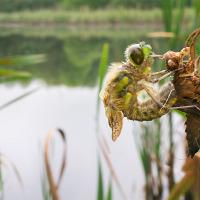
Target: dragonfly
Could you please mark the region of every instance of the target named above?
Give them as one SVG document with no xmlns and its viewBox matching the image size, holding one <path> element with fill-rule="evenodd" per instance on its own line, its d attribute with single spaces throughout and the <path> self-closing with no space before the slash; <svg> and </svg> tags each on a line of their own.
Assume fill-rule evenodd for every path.
<svg viewBox="0 0 200 200">
<path fill-rule="evenodd" d="M 109 125 L 112 130 L 112 140 L 115 141 L 119 136 L 121 132 L 123 125 L 123 118 L 125 117 L 131 120 L 146 121 L 158 118 L 167 113 L 170 109 L 175 103 L 176 99 L 172 94 L 166 102 L 166 100 L 170 91 L 173 90 L 173 86 L 170 84 L 161 91 L 156 90 L 153 86 L 153 84 L 158 82 L 171 74 L 170 70 L 165 70 L 153 73 L 151 69 L 154 61 L 152 47 L 144 42 L 139 42 L 141 43 L 129 45 L 125 51 L 125 62 L 112 64 L 107 74 L 107 80 L 105 85 L 100 93 L 100 97 L 102 98 L 104 104 L 106 116 L 107 116 Z M 139 101 L 138 99 L 140 91 L 145 91 L 150 98 L 146 100 Z"/>
</svg>

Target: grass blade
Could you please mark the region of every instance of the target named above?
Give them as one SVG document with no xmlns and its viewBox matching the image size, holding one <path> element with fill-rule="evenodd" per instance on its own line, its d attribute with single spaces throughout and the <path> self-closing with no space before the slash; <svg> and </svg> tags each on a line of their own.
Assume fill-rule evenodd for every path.
<svg viewBox="0 0 200 200">
<path fill-rule="evenodd" d="M 103 175 L 102 171 L 101 162 L 99 158 L 98 160 L 98 178 L 97 193 L 97 200 L 103 200 L 104 199 L 104 195 L 103 182 Z"/>
<path fill-rule="evenodd" d="M 171 32 L 172 28 L 172 14 L 173 4 L 172 0 L 166 0 L 162 1 L 162 12 L 165 29 L 166 30 L 164 31 Z"/>
<path fill-rule="evenodd" d="M 188 175 L 185 175 L 179 183 L 177 183 L 170 193 L 170 194 L 167 200 L 179 200 L 181 196 L 185 194 L 191 187 L 194 182 L 194 175 L 190 174 L 186 174 Z"/>
<path fill-rule="evenodd" d="M 175 26 L 176 24 L 175 28 L 175 32 L 174 30 L 176 36 L 179 35 L 180 32 L 183 19 L 185 4 L 185 0 L 180 0 L 176 3 L 178 3 L 178 13 L 175 19 Z"/>
<path fill-rule="evenodd" d="M 109 183 L 108 190 L 106 200 L 112 200 L 112 183 L 111 179 Z"/>
<path fill-rule="evenodd" d="M 34 55 L 15 56 L 11 56 L 0 58 L 0 65 L 5 66 L 18 66 L 27 65 L 38 64 L 45 61 L 46 59 L 46 58 L 45 54 L 36 54 Z"/>
<path fill-rule="evenodd" d="M 22 179 L 20 174 L 15 164 L 4 155 L 0 153 L 0 165 L 3 164 L 5 166 L 10 166 L 16 177 L 18 182 L 19 182 L 22 187 L 23 184 Z"/>
<path fill-rule="evenodd" d="M 193 0 L 192 4 L 193 2 L 193 7 L 195 11 L 195 15 L 194 26 L 195 27 L 199 24 L 200 20 L 199 21 L 200 13 L 200 1 L 198 0 Z"/>
<path fill-rule="evenodd" d="M 66 156 L 67 144 L 66 135 L 63 130 L 59 129 L 57 129 L 57 132 L 51 131 L 50 130 L 45 140 L 44 153 L 45 167 L 49 184 L 50 190 L 52 197 L 53 200 L 60 200 L 60 197 L 58 191 L 60 184 L 61 180 L 63 176 L 66 165 Z M 58 181 L 56 183 L 54 176 L 53 178 L 53 174 L 52 169 L 50 165 L 49 154 L 49 149 L 50 143 L 52 140 L 55 133 L 59 134 L 63 142 L 63 154 L 62 161 L 60 169 Z"/>
<path fill-rule="evenodd" d="M 172 41 L 172 48 L 175 48 L 177 41 L 177 37 L 179 36 L 181 29 L 183 19 L 184 13 L 185 4 L 185 0 L 178 0 L 177 2 L 178 6 L 176 7 L 178 7 L 178 11 L 177 15 L 175 19 L 175 27 L 174 32 L 175 36 Z"/>
<path fill-rule="evenodd" d="M 24 71 L 19 71 L 4 69 L 0 69 L 0 78 L 11 78 L 15 77 L 16 78 L 28 78 L 32 75 L 28 72 Z"/>
<path fill-rule="evenodd" d="M 99 112 L 99 107 L 100 103 L 99 94 L 102 88 L 104 78 L 107 70 L 108 64 L 109 49 L 109 45 L 108 43 L 104 43 L 103 45 L 101 58 L 99 66 L 98 77 L 98 91 L 97 106 L 97 117 Z"/>
<path fill-rule="evenodd" d="M 127 199 L 127 197 L 125 191 L 123 189 L 121 182 L 120 182 L 114 167 L 110 157 L 109 154 L 107 147 L 106 143 L 105 145 L 105 140 L 101 139 L 101 141 L 99 138 L 99 146 L 102 154 L 110 171 L 110 173 L 120 193 L 122 198 L 125 200 Z"/>
<path fill-rule="evenodd" d="M 0 105 L 0 111 L 15 103 L 24 98 L 34 93 L 40 89 L 38 88 L 36 88 L 32 90 L 22 94 L 22 95 L 19 96 L 9 101 L 2 105 Z"/>
</svg>

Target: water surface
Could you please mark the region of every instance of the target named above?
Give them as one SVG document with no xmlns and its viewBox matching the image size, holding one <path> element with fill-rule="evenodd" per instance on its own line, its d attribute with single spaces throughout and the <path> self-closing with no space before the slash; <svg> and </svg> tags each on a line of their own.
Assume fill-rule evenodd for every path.
<svg viewBox="0 0 200 200">
<path fill-rule="evenodd" d="M 36 31 L 26 30 L 21 33 L 19 29 L 4 29 L 0 35 L 0 56 L 17 55 L 21 55 L 43 53 L 47 55 L 47 61 L 37 66 L 21 66 L 16 69 L 24 69 L 32 73 L 32 78 L 28 80 L 3 83 L 0 87 L 1 95 L 0 102 L 1 104 L 23 93 L 39 86 L 41 89 L 32 95 L 3 110 L 0 112 L 1 132 L 0 151 L 15 163 L 20 172 L 23 182 L 23 186 L 21 189 L 11 170 L 5 170 L 5 200 L 14 199 L 27 200 L 42 199 L 41 186 L 41 167 L 42 169 L 41 148 L 45 137 L 49 129 L 60 127 L 65 130 L 67 134 L 68 146 L 68 166 L 60 190 L 61 196 L 65 199 L 81 200 L 85 199 L 92 200 L 96 198 L 98 147 L 95 134 L 95 118 L 96 112 L 97 90 L 96 84 L 97 80 L 98 67 L 101 54 L 102 44 L 107 42 L 110 46 L 109 62 L 123 60 L 123 52 L 127 45 L 133 42 L 138 42 L 145 39 L 157 48 L 163 44 L 158 44 L 153 40 L 146 38 L 144 29 L 140 34 L 131 30 L 105 31 L 100 33 L 96 30 L 96 36 L 94 31 L 89 35 L 74 31 L 63 30 L 58 32 L 44 29 L 40 34 Z M 138 156 L 134 140 L 133 134 L 139 134 L 138 123 L 125 120 L 123 132 L 119 140 L 115 144 L 111 140 L 111 132 L 106 119 L 102 105 L 101 104 L 100 115 L 100 131 L 105 137 L 109 145 L 111 158 L 122 185 L 129 199 L 142 199 L 144 179 L 143 171 Z M 61 144 L 59 140 L 56 140 L 55 145 L 54 160 L 54 165 L 55 171 L 60 160 Z M 105 182 L 108 183 L 110 174 L 104 159 L 102 160 Z M 123 199 L 114 184 L 114 195 L 115 199 Z M 184 153 L 180 151 L 177 161 L 181 164 L 184 158 Z M 179 135 L 176 140 L 180 140 Z"/>
</svg>

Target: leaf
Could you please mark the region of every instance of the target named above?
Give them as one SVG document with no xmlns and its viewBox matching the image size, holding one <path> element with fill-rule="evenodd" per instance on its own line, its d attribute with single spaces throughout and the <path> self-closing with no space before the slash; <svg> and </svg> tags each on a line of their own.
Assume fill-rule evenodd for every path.
<svg viewBox="0 0 200 200">
<path fill-rule="evenodd" d="M 171 32 L 172 28 L 172 11 L 173 9 L 172 0 L 166 0 L 162 1 L 162 12 L 163 18 L 165 29 L 165 31 L 170 32 Z"/>
<path fill-rule="evenodd" d="M 180 197 L 186 193 L 191 187 L 194 182 L 195 179 L 194 174 L 188 174 L 184 176 L 180 182 L 176 184 L 170 193 L 169 198 L 168 196 L 167 200 L 176 200 L 180 199 Z"/>
<path fill-rule="evenodd" d="M 11 56 L 0 58 L 0 65 L 5 66 L 17 66 L 28 65 L 37 64 L 45 61 L 46 59 L 46 58 L 45 54 L 36 54 L 34 55 L 15 56 Z"/>
<path fill-rule="evenodd" d="M 16 166 L 15 164 L 4 155 L 1 153 L 0 154 L 0 165 L 9 166 L 10 166 L 16 177 L 21 186 L 23 185 L 22 179 L 17 167 Z"/>
<path fill-rule="evenodd" d="M 195 26 L 199 24 L 200 7 L 200 1 L 198 0 L 193 0 L 192 4 L 193 2 L 193 7 L 195 11 L 195 18 L 194 23 L 194 27 L 197 27 Z"/>
<path fill-rule="evenodd" d="M 22 94 L 22 95 L 19 96 L 7 102 L 2 105 L 0 105 L 0 111 L 11 105 L 24 98 L 34 93 L 40 89 L 38 88 L 36 88 L 32 90 Z"/>
<path fill-rule="evenodd" d="M 100 158 L 98 161 L 98 178 L 97 193 L 97 200 L 103 200 L 104 198 L 103 182 L 103 177 L 101 163 Z"/>
<path fill-rule="evenodd" d="M 186 113 L 182 111 L 178 110 L 174 109 L 176 110 L 173 110 L 171 111 L 177 114 L 183 118 L 186 118 Z"/>
<path fill-rule="evenodd" d="M 99 92 L 102 88 L 102 86 L 105 75 L 107 70 L 108 64 L 108 59 L 109 49 L 109 45 L 108 43 L 104 43 L 103 46 L 102 52 L 101 59 L 99 67 L 98 75 L 99 79 L 99 85 L 98 83 Z"/>
<path fill-rule="evenodd" d="M 96 115 L 98 119 L 99 108 L 100 102 L 99 94 L 102 88 L 103 82 L 108 66 L 108 61 L 109 49 L 109 45 L 108 43 L 104 43 L 103 45 L 101 58 L 99 66 L 98 77 L 98 91 L 97 106 L 97 110 Z"/>
<path fill-rule="evenodd" d="M 147 179 L 147 174 L 148 176 L 150 162 L 149 155 L 144 146 L 142 146 L 139 151 L 139 153 L 142 164 L 144 172 L 144 173 Z"/>
<path fill-rule="evenodd" d="M 5 69 L 0 69 L 0 78 L 11 78 L 9 77 L 14 78 L 12 77 L 19 78 L 28 78 L 32 75 L 28 72 L 22 71 L 9 70 Z"/>
<path fill-rule="evenodd" d="M 60 200 L 60 197 L 58 191 L 60 184 L 61 180 L 63 176 L 66 165 L 66 160 L 67 144 L 66 135 L 63 130 L 59 129 L 56 130 L 58 131 L 49 131 L 45 140 L 44 150 L 44 154 L 45 166 L 47 176 L 50 189 L 50 190 L 52 197 L 53 200 Z M 63 151 L 62 162 L 60 167 L 58 181 L 56 182 L 54 177 L 53 174 L 52 168 L 50 164 L 49 155 L 49 149 L 50 143 L 52 140 L 55 133 L 56 135 L 56 133 L 61 137 L 63 144 Z"/>
<path fill-rule="evenodd" d="M 112 182 L 110 179 L 107 193 L 106 200 L 112 200 Z"/>
<path fill-rule="evenodd" d="M 174 30 L 175 36 L 172 41 L 172 47 L 173 49 L 176 45 L 177 41 L 177 37 L 179 36 L 181 29 L 183 19 L 184 13 L 185 4 L 185 0 L 179 0 L 177 1 L 178 5 L 178 12 L 176 17 L 175 18 L 175 28 Z"/>
<path fill-rule="evenodd" d="M 2 193 L 4 187 L 3 174 L 2 170 L 2 166 L 0 164 L 0 192 Z"/>
</svg>

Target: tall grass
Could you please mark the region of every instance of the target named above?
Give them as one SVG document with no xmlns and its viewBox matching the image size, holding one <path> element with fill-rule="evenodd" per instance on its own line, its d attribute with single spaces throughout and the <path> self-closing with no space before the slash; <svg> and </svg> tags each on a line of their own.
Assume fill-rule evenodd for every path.
<svg viewBox="0 0 200 200">
<path fill-rule="evenodd" d="M 80 10 L 70 10 L 68 11 L 56 9 L 58 10 L 36 10 L 31 12 L 29 11 L 25 11 L 8 13 L 4 13 L 0 12 L 0 25 L 12 23 L 18 23 L 26 25 L 30 24 L 31 26 L 40 24 L 45 22 L 49 25 L 59 25 L 59 23 L 64 24 L 62 23 L 69 24 L 78 24 L 76 25 L 85 24 L 91 24 L 96 26 L 100 24 L 104 25 L 108 23 L 112 24 L 117 23 L 129 24 L 131 26 L 133 25 L 129 23 L 134 23 L 145 22 L 148 26 L 148 23 L 152 24 L 152 25 L 160 23 L 162 26 L 162 13 L 160 9 L 156 8 L 146 10 L 133 8 L 119 8 L 117 9 L 112 8 L 108 9 L 88 10 L 78 11 Z M 166 15 L 165 19 L 168 27 L 170 27 L 166 29 L 171 32 L 170 26 L 176 22 L 172 20 L 172 16 L 171 10 L 168 6 L 168 1 L 162 1 L 166 7 L 164 15 Z M 193 19 L 195 14 L 191 8 L 187 8 L 187 14 L 185 17 L 185 21 L 187 22 Z M 174 10 L 175 15 L 177 12 L 177 10 Z M 52 12 L 54 13 L 52 16 Z"/>
<path fill-rule="evenodd" d="M 176 6 L 174 1 L 169 0 L 164 1 L 171 6 L 167 7 L 163 7 L 162 12 L 165 13 L 169 12 L 170 14 L 163 15 L 163 21 L 165 25 L 165 31 L 172 31 L 174 34 L 174 38 L 171 39 L 171 42 L 167 48 L 168 49 L 173 49 L 176 47 L 177 43 L 181 30 L 182 26 L 183 18 L 185 7 L 185 0 L 180 0 L 176 1 Z M 174 135 L 173 124 L 172 113 L 169 113 L 168 117 L 169 121 L 169 144 L 169 148 L 168 155 L 169 153 L 168 160 L 169 165 L 168 176 L 168 185 L 169 191 L 173 188 L 174 184 L 174 159 L 175 150 L 174 147 Z M 176 16 L 173 12 L 175 6 L 177 10 Z M 173 27 L 172 19 L 174 19 L 175 23 Z M 166 19 L 170 18 L 170 21 Z"/>
<path fill-rule="evenodd" d="M 99 65 L 98 76 L 98 89 L 97 98 L 96 117 L 96 134 L 98 134 L 97 139 L 99 141 L 97 141 L 100 147 L 100 152 L 98 152 L 98 171 L 97 190 L 97 195 L 96 199 L 99 200 L 106 200 L 104 189 L 104 180 L 103 173 L 102 162 L 100 156 L 101 151 L 103 151 L 103 149 L 101 145 L 101 139 L 99 131 L 99 119 L 100 99 L 99 95 L 101 90 L 103 86 L 103 83 L 108 66 L 109 49 L 109 45 L 108 43 L 104 43 L 102 47 L 101 57 Z M 110 185 L 108 190 L 109 192 L 112 191 L 112 186 Z M 112 196 L 110 197 L 111 199 L 109 200 L 112 200 Z M 109 195 L 108 195 L 106 196 L 111 196 Z"/>
<path fill-rule="evenodd" d="M 45 171 L 43 171 L 41 178 L 43 200 L 59 200 L 61 199 L 58 189 L 59 191 L 60 184 L 64 174 L 67 162 L 67 142 L 66 135 L 64 131 L 60 129 L 55 130 L 57 131 L 50 130 L 47 135 L 45 139 L 44 150 L 44 161 Z M 61 164 L 59 168 L 59 175 L 57 180 L 55 180 L 55 176 L 54 178 L 52 167 L 50 163 L 49 152 L 50 145 L 53 140 L 55 140 L 55 136 L 57 136 L 57 135 L 61 137 L 63 145 L 62 160 Z"/>
<path fill-rule="evenodd" d="M 199 26 L 200 24 L 200 1 L 198 0 L 193 0 L 193 8 L 195 12 L 195 17 L 193 27 L 195 30 L 196 26 Z"/>
<path fill-rule="evenodd" d="M 16 176 L 15 177 L 20 185 L 21 186 L 23 186 L 23 182 L 21 176 L 21 175 L 16 165 L 6 156 L 4 154 L 0 153 L 0 199 L 3 200 L 4 198 L 4 175 L 5 169 L 9 169 L 10 168 L 12 173 Z"/>
<path fill-rule="evenodd" d="M 162 145 L 161 140 L 161 129 L 160 122 L 161 121 L 157 120 L 143 128 L 143 131 L 140 137 L 141 143 L 142 143 L 139 147 L 139 153 L 145 176 L 146 184 L 145 188 L 146 200 L 153 199 L 163 199 L 162 194 L 164 187 L 166 191 L 165 183 L 163 181 L 164 174 L 163 173 L 165 167 L 164 166 L 163 160 L 160 149 Z M 175 2 L 171 0 L 162 1 L 162 2 L 162 12 L 164 27 L 166 32 L 172 32 L 174 36 L 170 42 L 166 43 L 166 49 L 172 50 L 176 49 L 182 33 L 183 35 L 182 29 L 188 28 L 182 27 L 184 18 L 186 0 L 179 0 Z M 175 152 L 174 138 L 175 132 L 173 128 L 173 115 L 171 112 L 168 116 L 168 122 L 169 127 L 168 138 L 169 147 L 168 152 L 167 162 L 169 166 L 167 172 L 166 178 L 168 183 L 168 191 L 170 195 L 168 199 L 173 200 L 179 199 L 181 195 L 183 195 L 190 186 L 191 181 L 183 180 L 180 184 L 176 185 L 175 182 L 176 178 L 174 173 L 175 163 Z M 151 127 L 155 126 L 158 121 L 156 130 L 158 131 L 156 137 Z M 196 9 L 196 16 L 198 16 L 199 8 L 195 1 Z M 154 175 L 155 167 L 153 171 L 152 166 L 156 166 L 156 172 L 157 176 Z M 152 147 L 158 149 L 154 152 L 152 151 Z M 157 139 L 157 144 L 155 143 L 155 139 Z M 184 42 L 182 42 L 182 46 L 184 46 Z M 177 9 L 175 14 L 174 9 Z M 157 184 L 151 184 L 155 182 Z M 154 157 L 154 159 L 151 158 Z"/>
<path fill-rule="evenodd" d="M 200 155 L 196 156 L 194 160 L 188 159 L 187 159 L 183 168 L 185 172 L 185 175 L 179 183 L 175 184 L 174 171 L 174 162 L 175 152 L 174 141 L 174 137 L 173 122 L 172 115 L 170 112 L 169 117 L 169 158 L 168 162 L 170 166 L 168 173 L 168 183 L 170 195 L 169 194 L 168 200 L 177 200 L 181 198 L 185 193 L 190 191 L 191 187 L 192 187 L 193 195 L 192 195 L 188 193 L 185 195 L 185 199 L 190 200 L 198 200 L 200 199 L 199 190 L 199 169 L 196 171 L 196 168 L 199 168 L 199 156 Z M 186 27 L 182 27 L 183 23 L 183 19 L 185 8 L 186 1 L 184 0 L 178 0 L 180 1 L 176 1 L 176 6 L 178 10 L 177 15 L 174 16 L 175 22 L 176 22 L 173 28 L 172 25 L 172 21 L 170 25 L 170 23 L 168 19 L 167 19 L 169 16 L 165 15 L 163 15 L 163 20 L 165 24 L 166 31 L 173 31 L 175 36 L 168 47 L 169 49 L 173 49 L 177 47 L 177 42 L 179 39 L 182 32 L 181 30 L 183 29 L 187 29 Z M 199 24 L 200 2 L 195 0 L 194 0 L 193 3 L 195 14 L 195 18 L 194 25 L 191 27 L 195 27 Z M 171 9 L 171 11 L 166 11 L 167 7 L 163 7 L 163 13 L 167 12 L 172 13 L 172 9 L 173 9 L 171 5 L 168 9 Z M 171 4 L 171 0 L 167 0 L 169 1 L 164 1 L 167 3 Z M 172 15 L 170 13 L 170 19 L 171 19 Z M 197 181 L 193 181 L 195 177 Z M 184 47 L 184 41 L 183 43 L 182 47 L 183 45 Z"/>
</svg>

